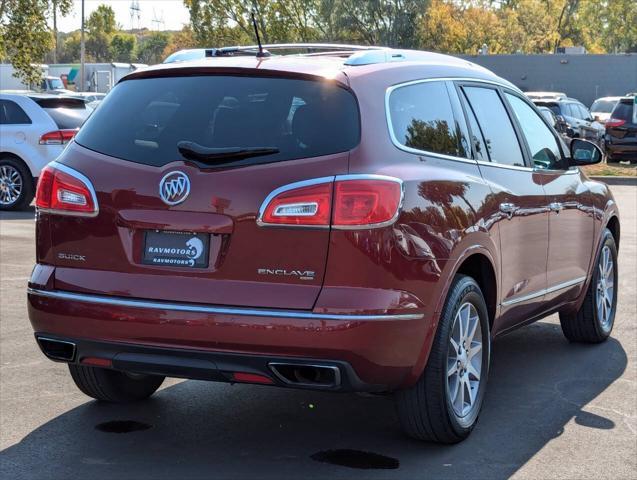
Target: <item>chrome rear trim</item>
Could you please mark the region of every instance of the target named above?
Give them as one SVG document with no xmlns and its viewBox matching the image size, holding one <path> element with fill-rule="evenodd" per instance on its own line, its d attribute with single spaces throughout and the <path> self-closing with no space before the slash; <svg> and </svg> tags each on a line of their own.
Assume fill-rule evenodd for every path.
<svg viewBox="0 0 637 480">
<path fill-rule="evenodd" d="M 397 314 L 360 315 L 338 314 L 326 314 L 303 311 L 232 307 L 210 306 L 197 304 L 175 303 L 160 301 L 130 299 L 119 297 L 74 293 L 65 291 L 48 291 L 29 288 L 28 294 L 49 298 L 95 304 L 134 308 L 151 309 L 159 309 L 193 313 L 263 317 L 287 318 L 315 320 L 366 321 L 416 320 L 424 317 L 423 313 Z"/>
</svg>

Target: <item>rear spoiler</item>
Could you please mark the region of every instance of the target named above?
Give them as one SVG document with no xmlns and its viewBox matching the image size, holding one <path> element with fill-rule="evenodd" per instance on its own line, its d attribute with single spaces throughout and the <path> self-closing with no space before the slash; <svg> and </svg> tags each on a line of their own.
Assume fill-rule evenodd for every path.
<svg viewBox="0 0 637 480">
<path fill-rule="evenodd" d="M 31 99 L 37 103 L 40 107 L 45 108 L 72 108 L 83 109 L 86 105 L 84 100 L 79 98 L 71 97 L 40 97 L 32 96 Z"/>
</svg>

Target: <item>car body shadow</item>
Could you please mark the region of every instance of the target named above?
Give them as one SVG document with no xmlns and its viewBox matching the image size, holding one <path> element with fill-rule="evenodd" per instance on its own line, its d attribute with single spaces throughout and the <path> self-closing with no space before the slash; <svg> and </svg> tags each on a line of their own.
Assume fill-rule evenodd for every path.
<svg viewBox="0 0 637 480">
<path fill-rule="evenodd" d="M 469 439 L 459 445 L 441 446 L 418 442 L 405 437 L 400 431 L 391 397 L 366 397 L 243 385 L 232 386 L 205 382 L 185 381 L 163 389 L 148 401 L 128 406 L 102 404 L 90 401 L 53 419 L 0 453 L 1 473 L 6 478 L 340 478 L 360 477 L 362 471 L 313 461 L 311 455 L 327 449 L 353 449 L 376 453 L 397 459 L 401 466 L 396 470 L 364 470 L 364 478 L 424 478 L 505 478 L 512 475 L 550 441 L 562 433 L 566 423 L 572 420 L 591 428 L 611 429 L 616 426 L 610 420 L 582 409 L 622 375 L 626 367 L 627 357 L 620 343 L 612 338 L 600 345 L 570 345 L 564 340 L 558 324 L 537 323 L 498 340 L 495 345 L 486 403 L 478 425 Z M 95 426 L 109 421 L 135 421 L 147 426 L 125 434 L 100 432 Z"/>
</svg>

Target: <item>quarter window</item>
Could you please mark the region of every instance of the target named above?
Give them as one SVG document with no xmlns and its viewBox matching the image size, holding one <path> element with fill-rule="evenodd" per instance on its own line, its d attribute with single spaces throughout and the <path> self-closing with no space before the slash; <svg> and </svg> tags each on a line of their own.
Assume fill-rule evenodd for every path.
<svg viewBox="0 0 637 480">
<path fill-rule="evenodd" d="M 425 82 L 405 86 L 395 89 L 389 96 L 389 113 L 393 134 L 398 143 L 417 150 L 466 158 L 468 154 L 468 145 L 466 141 L 466 135 L 456 119 L 447 87 L 444 82 Z"/>
<path fill-rule="evenodd" d="M 527 142 L 532 156 L 535 167 L 545 169 L 563 169 L 561 152 L 554 135 L 542 120 L 530 106 L 517 96 L 507 93 L 506 96 L 517 118 Z"/>
<path fill-rule="evenodd" d="M 479 124 L 491 161 L 514 166 L 525 166 L 523 155 L 510 119 L 504 106 L 498 94 L 494 89 L 483 87 L 464 87 L 466 96 Z"/>
<path fill-rule="evenodd" d="M 0 100 L 0 124 L 32 124 L 31 120 L 21 107 L 12 101 L 6 100 Z"/>
</svg>

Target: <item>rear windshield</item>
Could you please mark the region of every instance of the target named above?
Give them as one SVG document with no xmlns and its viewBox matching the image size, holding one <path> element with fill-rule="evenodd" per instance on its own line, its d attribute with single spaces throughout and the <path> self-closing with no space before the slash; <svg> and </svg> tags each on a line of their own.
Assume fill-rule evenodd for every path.
<svg viewBox="0 0 637 480">
<path fill-rule="evenodd" d="M 356 99 L 351 92 L 332 83 L 295 79 L 216 75 L 138 79 L 121 82 L 109 94 L 75 138 L 77 143 L 95 151 L 130 161 L 155 166 L 161 166 L 177 160 L 184 160 L 176 145 L 182 141 L 193 142 L 205 148 L 253 148 L 268 147 L 279 152 L 231 161 L 231 166 L 274 162 L 332 154 L 350 150 L 359 143 L 359 114 Z M 194 161 L 204 168 L 211 165 Z"/>
<path fill-rule="evenodd" d="M 600 113 L 611 113 L 613 109 L 617 103 L 617 101 L 609 100 L 596 100 L 591 107 L 591 112 Z"/>
<path fill-rule="evenodd" d="M 631 123 L 633 115 L 633 106 L 632 99 L 629 100 L 623 100 L 618 103 L 612 113 L 612 118 L 626 121 Z"/>
<path fill-rule="evenodd" d="M 561 114 L 560 109 L 558 104 L 552 103 L 540 102 L 536 101 L 534 102 L 536 106 L 542 106 L 550 109 L 555 115 L 559 115 Z"/>
<path fill-rule="evenodd" d="M 75 129 L 80 128 L 91 112 L 92 111 L 84 107 L 85 108 L 44 108 L 44 110 L 55 122 L 59 129 Z"/>
</svg>

